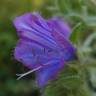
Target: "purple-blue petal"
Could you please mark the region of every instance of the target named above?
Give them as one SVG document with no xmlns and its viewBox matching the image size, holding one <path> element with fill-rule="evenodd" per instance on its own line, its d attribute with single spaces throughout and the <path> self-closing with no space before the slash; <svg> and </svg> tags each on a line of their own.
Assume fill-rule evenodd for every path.
<svg viewBox="0 0 96 96">
<path fill-rule="evenodd" d="M 14 51 L 14 55 L 15 59 L 16 59 L 21 62 L 26 66 L 31 69 L 33 69 L 41 65 L 43 65 L 48 62 L 52 59 L 57 58 L 58 59 L 59 58 L 60 60 L 60 55 L 58 58 L 58 53 L 59 55 L 58 51 L 50 50 L 48 50 L 41 46 L 36 43 L 32 42 L 30 42 L 26 39 L 20 39 L 18 42 L 16 47 Z"/>
<path fill-rule="evenodd" d="M 56 31 L 57 31 L 66 38 L 68 39 L 70 35 L 71 31 L 71 29 L 69 25 L 66 23 L 68 22 L 66 22 L 62 19 L 58 17 L 54 17 L 48 20 L 49 26 L 51 23 L 52 28 L 53 26 Z"/>
<path fill-rule="evenodd" d="M 52 60 L 46 63 L 45 66 L 36 72 L 36 80 L 37 84 L 39 87 L 43 87 L 48 81 L 54 79 L 57 75 L 60 70 L 64 67 L 64 61 L 56 59 L 52 59 Z M 46 66 L 46 64 L 47 64 L 47 65 Z"/>
<path fill-rule="evenodd" d="M 16 47 L 14 51 L 14 55 L 15 59 L 16 59 L 21 62 L 26 66 L 31 69 L 32 69 L 39 66 L 40 65 L 37 61 L 37 59 L 36 55 L 38 54 L 42 54 L 42 52 L 43 48 L 37 44 L 28 42 L 27 41 L 27 44 L 25 40 L 19 40 Z"/>
<path fill-rule="evenodd" d="M 14 21 L 13 21 L 16 28 L 21 39 L 23 37 L 36 42 L 42 45 L 43 46 L 51 49 L 56 48 L 56 44 L 55 41 L 54 41 L 52 36 L 51 35 L 50 30 L 51 29 L 47 30 L 42 27 L 43 26 L 45 25 L 45 23 L 46 23 L 46 25 L 47 26 L 48 26 L 46 22 L 43 21 L 43 17 L 41 20 L 41 18 L 38 17 L 41 17 L 37 15 L 39 14 L 35 14 L 35 15 L 31 13 L 27 13 L 22 16 L 17 17 Z M 41 21 L 42 20 L 42 26 L 40 25 L 41 24 Z M 39 23 L 38 25 L 38 23 L 39 21 L 40 24 Z M 44 23 L 44 24 L 43 23 L 44 22 Z"/>
<path fill-rule="evenodd" d="M 15 18 L 13 22 L 17 30 L 19 38 L 19 40 L 14 51 L 14 55 L 15 59 L 16 59 L 21 62 L 26 66 L 31 69 L 33 69 L 37 68 L 41 66 L 42 68 L 36 71 L 36 79 L 37 83 L 39 86 L 40 87 L 44 86 L 48 81 L 48 80 L 52 80 L 52 77 L 53 79 L 64 65 L 64 62 L 68 61 L 74 58 L 75 56 L 76 50 L 69 40 L 69 38 L 71 30 L 68 24 L 63 20 L 57 17 L 54 17 L 48 20 L 43 19 L 39 14 L 40 13 L 33 12 L 35 13 L 27 13 L 21 16 Z"/>
<path fill-rule="evenodd" d="M 65 61 L 71 60 L 75 57 L 76 53 L 76 49 L 69 40 L 64 37 L 64 36 L 60 34 L 60 32 L 55 31 L 57 30 L 53 30 L 52 34 L 54 38 L 60 49 L 62 54 L 63 54 Z"/>
</svg>

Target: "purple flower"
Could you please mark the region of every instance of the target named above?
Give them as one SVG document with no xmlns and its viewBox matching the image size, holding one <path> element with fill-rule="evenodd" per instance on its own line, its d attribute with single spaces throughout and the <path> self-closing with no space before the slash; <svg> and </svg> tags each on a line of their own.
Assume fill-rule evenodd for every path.
<svg viewBox="0 0 96 96">
<path fill-rule="evenodd" d="M 60 18 L 56 17 L 54 17 L 50 19 L 46 20 L 42 18 L 39 14 L 40 13 L 33 12 L 35 13 L 27 13 L 21 16 L 15 18 L 15 19 L 13 22 L 17 30 L 19 38 L 18 42 L 14 51 L 14 53 L 15 59 L 16 59 L 21 62 L 30 69 L 32 70 L 28 72 L 23 74 L 19 74 L 18 76 L 20 76 L 19 79 L 24 76 L 34 71 L 36 72 L 36 80 L 39 87 L 43 87 L 48 81 L 49 80 L 51 80 L 56 77 L 57 73 L 64 67 L 64 63 L 67 61 L 72 60 L 75 56 L 75 49 L 68 39 L 69 39 L 71 29 L 70 28 L 66 22 Z"/>
</svg>

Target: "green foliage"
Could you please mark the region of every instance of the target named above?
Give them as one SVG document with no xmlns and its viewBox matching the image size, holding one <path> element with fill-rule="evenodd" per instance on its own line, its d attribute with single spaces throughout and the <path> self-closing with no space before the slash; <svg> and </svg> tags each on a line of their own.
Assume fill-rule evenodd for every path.
<svg viewBox="0 0 96 96">
<path fill-rule="evenodd" d="M 12 55 L 13 55 L 13 50 L 17 40 L 16 32 L 13 26 L 12 22 L 13 18 L 26 12 L 35 11 L 39 11 L 43 14 L 42 15 L 48 18 L 55 15 L 55 16 L 59 16 L 63 17 L 66 21 L 68 21 L 72 28 L 72 32 L 70 38 L 70 39 L 76 46 L 77 50 L 77 54 L 78 60 L 74 62 L 67 62 L 65 66 L 58 75 L 55 80 L 50 81 L 41 91 L 44 96 L 96 96 L 95 90 L 96 80 L 96 29 L 96 1 L 94 0 L 39 0 L 35 0 L 35 3 L 34 0 L 19 0 L 15 1 L 11 0 L 1 0 L 0 3 L 0 96 L 8 96 L 6 95 L 13 96 L 20 96 L 18 95 L 25 96 L 40 96 L 39 89 L 35 87 L 34 79 L 34 75 L 25 77 L 29 79 L 19 80 L 20 81 L 14 80 L 14 79 L 18 78 L 14 75 L 17 73 L 23 72 L 28 70 L 25 68 L 23 68 L 22 64 L 19 63 L 15 61 Z"/>
<path fill-rule="evenodd" d="M 96 50 L 96 27 L 95 29 L 96 23 L 95 21 L 96 17 L 96 11 L 95 9 L 96 5 L 96 1 L 92 0 L 71 0 L 73 1 L 67 0 L 54 0 L 54 3 L 50 1 L 51 4 L 48 5 L 48 9 L 54 16 L 54 14 L 58 16 L 64 17 L 68 21 L 71 26 L 73 26 L 72 33 L 71 32 L 70 40 L 75 44 L 77 49 L 78 61 L 75 62 L 75 65 L 67 63 L 67 67 L 65 66 L 63 70 L 60 72 L 58 77 L 54 80 L 50 82 L 49 83 L 44 89 L 44 96 L 94 96 L 96 95 L 94 91 L 95 89 L 94 85 L 96 80 L 95 79 L 93 80 L 96 76 L 92 74 L 96 74 L 96 72 L 95 71 L 91 72 L 93 69 L 96 70 L 96 53 L 94 50 L 94 49 Z M 74 69 L 75 67 L 75 75 L 74 73 Z M 92 54 L 94 53 L 95 55 Z M 74 67 L 70 67 L 71 66 L 72 66 Z M 91 68 L 92 70 L 89 69 Z M 89 71 L 89 75 L 88 73 Z"/>
<path fill-rule="evenodd" d="M 86 76 L 83 72 L 85 71 L 82 71 L 86 69 L 82 68 L 82 70 L 80 64 L 79 66 L 75 64 L 71 64 L 73 63 L 69 64 L 66 64 L 65 68 L 60 72 L 56 80 L 49 82 L 49 85 L 48 83 L 47 87 L 44 88 L 44 93 L 45 95 L 43 96 L 90 96 L 90 90 L 89 90 L 87 85 L 86 84 Z"/>
<path fill-rule="evenodd" d="M 82 30 L 84 26 L 84 24 L 82 23 L 78 23 L 78 25 L 77 23 L 75 27 L 74 27 L 70 36 L 70 40 L 75 44 L 78 44 L 80 37 L 79 36 L 82 31 Z"/>
<path fill-rule="evenodd" d="M 68 19 L 69 21 L 69 19 L 73 22 L 75 23 L 76 22 L 80 21 L 81 23 L 81 20 L 87 24 L 89 26 L 93 26 L 91 27 L 96 26 L 96 21 L 95 23 L 96 15 L 95 17 L 96 13 L 96 10 L 95 9 L 96 5 L 94 4 L 95 0 L 93 3 L 93 0 L 71 0 L 73 1 L 67 0 L 54 0 L 54 3 L 52 3 L 53 5 L 48 6 L 48 8 L 52 13 L 57 15 L 60 16 L 64 16 L 64 18 Z"/>
</svg>

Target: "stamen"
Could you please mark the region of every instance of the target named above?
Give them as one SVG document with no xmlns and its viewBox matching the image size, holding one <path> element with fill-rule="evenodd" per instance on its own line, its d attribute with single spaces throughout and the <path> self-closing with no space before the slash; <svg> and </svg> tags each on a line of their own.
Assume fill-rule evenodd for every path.
<svg viewBox="0 0 96 96">
<path fill-rule="evenodd" d="M 20 77 L 17 78 L 17 80 L 18 80 L 27 75 L 31 73 L 40 69 L 41 68 L 43 67 L 41 66 L 38 67 L 25 73 L 19 74 L 15 74 Z"/>
<path fill-rule="evenodd" d="M 19 74 L 15 74 L 20 77 L 17 78 L 17 80 L 18 80 L 25 76 L 29 74 L 42 68 L 43 66 L 40 66 L 36 68 L 25 73 Z M 53 61 L 49 61 L 51 62 L 47 62 L 46 64 L 43 64 L 44 66 L 52 64 L 53 63 L 55 62 Z M 57 59 L 56 61 L 58 61 Z"/>
</svg>

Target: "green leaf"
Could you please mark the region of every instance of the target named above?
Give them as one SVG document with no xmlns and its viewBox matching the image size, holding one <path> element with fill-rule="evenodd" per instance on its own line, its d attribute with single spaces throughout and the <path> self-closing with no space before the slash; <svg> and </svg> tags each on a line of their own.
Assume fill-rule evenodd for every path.
<svg viewBox="0 0 96 96">
<path fill-rule="evenodd" d="M 86 80 L 85 82 L 85 77 L 81 76 L 85 73 L 78 67 L 74 68 L 73 67 L 65 66 L 64 70 L 61 71 L 56 79 L 49 82 L 49 84 L 44 88 L 43 93 L 44 96 L 91 96 L 87 94 L 89 90 L 88 89 L 87 85 L 85 84 Z M 81 75 L 79 71 L 83 72 L 82 73 Z"/>
<path fill-rule="evenodd" d="M 84 25 L 82 22 L 78 23 L 73 29 L 70 37 L 70 40 L 74 43 L 78 43 L 79 37 L 79 32 L 81 32 Z"/>
</svg>

